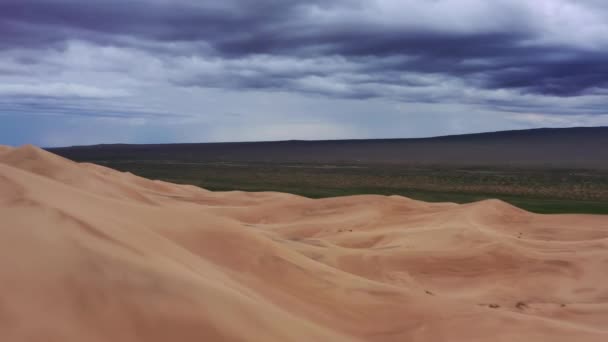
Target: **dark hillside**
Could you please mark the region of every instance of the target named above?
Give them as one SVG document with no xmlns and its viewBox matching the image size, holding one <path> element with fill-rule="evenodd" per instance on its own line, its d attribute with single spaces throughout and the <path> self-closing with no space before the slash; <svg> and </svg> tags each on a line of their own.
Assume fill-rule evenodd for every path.
<svg viewBox="0 0 608 342">
<path fill-rule="evenodd" d="M 53 152 L 72 159 L 82 161 L 97 161 L 129 160 L 211 162 L 318 163 L 385 163 L 405 165 L 486 166 L 541 167 L 579 169 L 608 169 L 608 127 L 591 127 L 589 128 L 535 129 L 412 139 L 339 140 L 214 143 L 132 145 L 124 144 L 83 146 L 48 149 Z"/>
</svg>

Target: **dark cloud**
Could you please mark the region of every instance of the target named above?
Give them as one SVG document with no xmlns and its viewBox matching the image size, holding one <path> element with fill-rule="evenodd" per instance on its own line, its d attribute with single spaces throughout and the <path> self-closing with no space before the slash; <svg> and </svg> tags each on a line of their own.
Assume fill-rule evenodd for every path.
<svg viewBox="0 0 608 342">
<path fill-rule="evenodd" d="M 493 72 L 488 72 L 486 85 L 495 88 L 516 88 L 528 92 L 547 95 L 568 96 L 583 95 L 586 91 L 598 88 L 608 88 L 608 66 L 605 62 L 608 58 L 608 51 L 598 52 L 567 50 L 568 56 L 556 61 L 544 57 L 547 55 L 563 53 L 563 50 L 549 52 L 545 55 L 539 55 L 531 54 L 522 56 L 514 68 L 506 67 Z"/>
<path fill-rule="evenodd" d="M 525 1 L 498 1 L 491 10 L 483 1 L 467 1 L 465 5 L 452 1 L 301 1 L 297 0 L 215 1 L 109 0 L 92 2 L 69 0 L 8 0 L 0 2 L 0 50 L 30 49 L 33 56 L 21 55 L 15 64 L 42 63 L 45 57 L 39 55 L 42 49 L 65 49 L 69 41 L 83 41 L 94 45 L 136 48 L 158 58 L 164 69 L 184 68 L 183 74 L 167 76 L 171 83 L 180 86 L 283 90 L 345 98 L 365 98 L 384 97 L 412 102 L 439 102 L 460 97 L 456 88 L 452 94 L 436 93 L 447 82 L 456 82 L 480 91 L 511 90 L 523 94 L 560 97 L 582 96 L 608 87 L 608 44 L 598 41 L 599 33 L 578 37 L 550 20 L 546 27 L 540 24 L 542 11 L 534 12 L 534 5 L 527 6 Z M 172 59 L 183 58 L 219 59 L 215 70 L 191 70 Z M 597 15 L 600 23 L 608 21 L 606 9 L 602 1 L 578 2 L 581 10 Z M 295 65 L 313 63 L 312 67 L 273 68 L 273 64 L 288 60 Z M 570 21 L 584 26 L 586 17 L 573 15 Z M 488 99 L 479 101 L 486 105 L 495 103 Z M 416 17 L 424 14 L 430 16 L 422 21 Z M 255 56 L 266 56 L 266 60 L 255 60 Z M 562 0 L 564 6 L 573 4 L 567 0 Z M 322 65 L 333 58 L 331 65 Z"/>
</svg>

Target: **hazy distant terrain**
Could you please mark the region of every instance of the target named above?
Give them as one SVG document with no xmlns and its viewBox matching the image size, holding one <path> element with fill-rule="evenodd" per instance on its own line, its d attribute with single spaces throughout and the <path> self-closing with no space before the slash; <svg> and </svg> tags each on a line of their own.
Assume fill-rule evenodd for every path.
<svg viewBox="0 0 608 342">
<path fill-rule="evenodd" d="M 217 143 L 138 145 L 119 144 L 115 145 L 100 145 L 49 149 L 60 155 L 79 160 L 133 160 L 216 161 L 249 162 L 332 163 L 383 163 L 413 165 L 468 166 L 498 166 L 608 169 L 608 127 L 591 127 L 589 128 L 540 129 L 486 133 L 415 139 L 340 140 L 318 141 L 296 141 Z"/>
<path fill-rule="evenodd" d="M 542 129 L 475 134 L 417 139 L 252 142 L 149 145 L 99 145 L 48 149 L 53 152 L 73 160 L 94 162 L 150 178 L 197 185 L 214 190 L 284 191 L 314 197 L 373 193 L 380 194 L 398 194 L 429 201 L 467 202 L 489 198 L 499 198 L 532 211 L 549 213 L 572 212 L 608 213 L 608 127 L 591 128 Z"/>
</svg>

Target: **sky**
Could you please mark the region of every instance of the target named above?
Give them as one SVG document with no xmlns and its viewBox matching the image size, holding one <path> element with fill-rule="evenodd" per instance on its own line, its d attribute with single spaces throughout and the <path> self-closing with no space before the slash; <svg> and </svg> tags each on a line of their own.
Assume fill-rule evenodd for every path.
<svg viewBox="0 0 608 342">
<path fill-rule="evenodd" d="M 0 144 L 15 145 L 30 143 L 47 147 L 105 143 L 149 143 L 415 137 L 541 127 L 608 126 L 608 0 L 278 0 L 97 0 L 0 0 Z"/>
</svg>

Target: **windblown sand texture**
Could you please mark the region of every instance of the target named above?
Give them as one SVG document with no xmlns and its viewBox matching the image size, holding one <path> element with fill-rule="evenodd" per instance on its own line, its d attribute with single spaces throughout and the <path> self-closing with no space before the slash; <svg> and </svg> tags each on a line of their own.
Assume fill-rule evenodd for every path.
<svg viewBox="0 0 608 342">
<path fill-rule="evenodd" d="M 18 148 L 0 147 L 0 341 L 104 342 L 109 341 L 307 341 L 608 341 L 608 217 L 585 215 L 535 215 L 493 199 L 464 205 L 424 203 L 397 196 L 357 196 L 316 200 L 280 193 L 210 192 L 196 187 L 153 181 L 95 165 L 75 163 L 29 145 Z"/>
</svg>

